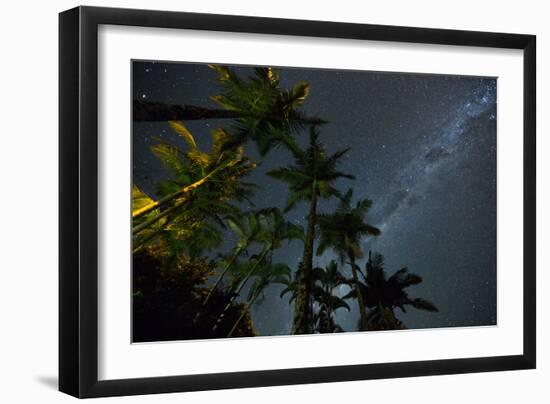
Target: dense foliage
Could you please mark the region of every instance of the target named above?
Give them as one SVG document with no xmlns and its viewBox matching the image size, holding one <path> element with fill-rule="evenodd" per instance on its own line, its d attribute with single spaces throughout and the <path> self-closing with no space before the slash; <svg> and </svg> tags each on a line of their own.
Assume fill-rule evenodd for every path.
<svg viewBox="0 0 550 404">
<path fill-rule="evenodd" d="M 348 300 L 355 299 L 360 315 L 358 330 L 382 330 L 404 328 L 393 312 L 407 305 L 423 310 L 436 311 L 434 304 L 419 298 L 411 299 L 404 289 L 423 281 L 405 268 L 386 278 L 381 254 L 370 255 L 363 273 L 358 263 L 363 257 L 362 242 L 365 238 L 379 236 L 381 231 L 366 220 L 372 202 L 368 199 L 353 201 L 353 187 L 343 194 L 337 187 L 337 179 L 353 180 L 353 175 L 340 171 L 338 167 L 349 149 L 327 152 L 321 140 L 322 119 L 306 115 L 302 109 L 310 90 L 308 82 L 300 82 L 289 89 L 280 88 L 279 72 L 270 68 L 255 68 L 252 77 L 242 78 L 226 66 L 211 66 L 218 77 L 220 93 L 210 97 L 221 106 L 221 110 L 203 108 L 190 110 L 167 105 L 139 103 L 139 119 L 179 116 L 182 121 L 169 121 L 168 126 L 184 141 L 185 150 L 160 138 L 150 147 L 170 172 L 170 177 L 158 183 L 156 195 L 147 195 L 136 185 L 133 189 L 132 219 L 133 255 L 133 341 L 149 341 L 248 336 L 256 335 L 250 312 L 270 284 L 283 284 L 282 297 L 289 294 L 294 310 L 292 334 L 343 332 L 334 315 L 351 311 Z M 268 175 L 286 184 L 289 190 L 286 206 L 254 210 L 247 208 L 260 188 L 247 178 L 257 165 L 246 151 L 250 143 L 255 143 L 261 157 L 277 148 L 287 149 L 295 163 L 271 170 Z M 200 150 L 194 136 L 183 123 L 184 119 L 204 119 L 229 118 L 228 127 L 219 127 L 211 131 L 211 150 Z M 294 267 L 274 261 L 275 252 L 291 241 L 303 246 L 302 260 Z M 300 202 L 308 207 L 307 226 L 303 228 L 287 220 L 284 216 Z M 315 265 L 315 257 L 323 254 L 332 250 L 339 262 L 332 260 L 324 269 Z M 319 213 L 319 201 L 326 199 L 340 201 L 333 212 Z M 219 252 L 229 231 L 236 241 L 229 251 Z M 310 140 L 304 149 L 299 146 L 295 136 L 307 132 Z M 351 278 L 347 278 L 343 270 L 350 268 Z"/>
</svg>

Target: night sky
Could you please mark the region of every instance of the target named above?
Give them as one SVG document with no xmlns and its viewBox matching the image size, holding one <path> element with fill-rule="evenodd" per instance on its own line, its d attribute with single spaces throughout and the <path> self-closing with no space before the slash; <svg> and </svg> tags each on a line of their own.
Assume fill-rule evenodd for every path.
<svg viewBox="0 0 550 404">
<path fill-rule="evenodd" d="M 321 140 L 328 151 L 352 147 L 339 169 L 356 176 L 355 180 L 339 179 L 335 185 L 343 192 L 353 185 L 355 199 L 368 197 L 374 202 L 367 221 L 383 230 L 377 239 L 366 239 L 363 244 L 364 251 L 372 250 L 383 254 L 389 275 L 404 266 L 425 278 L 422 284 L 408 288 L 409 296 L 427 298 L 439 308 L 438 313 L 420 311 L 410 307 L 405 315 L 396 309 L 396 315 L 409 328 L 422 328 L 491 325 L 496 323 L 496 78 L 296 68 L 280 68 L 281 88 L 288 88 L 300 81 L 309 81 L 311 89 L 303 110 L 330 122 L 321 127 Z M 220 92 L 216 73 L 205 64 L 138 62 L 133 63 L 133 97 L 137 99 L 219 108 L 209 97 Z M 148 149 L 156 136 L 186 147 L 165 123 L 135 123 L 133 137 L 133 174 L 135 183 L 150 195 L 154 195 L 156 182 L 167 175 L 160 162 Z M 285 149 L 275 149 L 261 160 L 253 143 L 247 143 L 247 153 L 261 163 L 249 178 L 263 186 L 254 199 L 255 208 L 276 206 L 282 209 L 287 195 L 286 185 L 265 175 L 267 171 L 293 162 L 290 155 Z M 281 286 L 271 285 L 252 310 L 254 326 L 261 335 L 289 334 L 293 309 L 288 303 L 288 295 L 280 299 Z M 184 122 L 202 147 L 209 147 L 211 129 L 231 124 L 226 120 Z M 287 244 L 274 255 L 274 262 L 284 262 L 295 269 L 302 256 L 302 242 Z M 352 311 L 337 310 L 335 320 L 346 330 L 355 330 L 359 316 L 356 301 L 348 301 Z M 308 204 L 302 203 L 286 215 L 287 219 L 305 227 Z M 329 250 L 321 257 L 314 257 L 314 265 L 323 266 L 336 257 Z M 236 241 L 229 232 L 219 253 L 228 253 Z M 337 202 L 321 200 L 319 212 L 330 212 Z M 251 74 L 251 67 L 234 66 L 234 71 L 243 76 Z M 304 146 L 307 142 L 307 132 L 295 135 Z M 344 266 L 344 275 L 350 276 L 349 266 Z M 364 258 L 359 265 L 364 269 Z"/>
</svg>

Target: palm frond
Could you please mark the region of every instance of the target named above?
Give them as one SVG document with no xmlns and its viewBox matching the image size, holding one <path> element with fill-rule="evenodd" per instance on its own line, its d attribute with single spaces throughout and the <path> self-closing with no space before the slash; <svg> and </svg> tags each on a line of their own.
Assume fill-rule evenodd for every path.
<svg viewBox="0 0 550 404">
<path fill-rule="evenodd" d="M 295 188 L 302 188 L 306 186 L 312 180 L 311 176 L 307 173 L 302 171 L 297 167 L 291 166 L 286 167 L 282 167 L 268 172 L 267 175 L 285 182 L 289 184 Z"/>
<path fill-rule="evenodd" d="M 410 304 L 412 304 L 415 308 L 432 312 L 437 312 L 439 311 L 435 305 L 427 300 L 420 298 L 416 298 L 412 300 Z"/>
<path fill-rule="evenodd" d="M 189 131 L 183 124 L 182 122 L 178 121 L 170 121 L 169 126 L 188 144 L 190 148 L 194 149 L 198 148 L 197 147 L 194 137 Z"/>
<path fill-rule="evenodd" d="M 388 280 L 388 282 L 395 282 L 401 288 L 403 288 L 418 284 L 422 282 L 422 277 L 416 274 L 409 272 L 407 267 L 404 267 L 392 275 Z"/>
<path fill-rule="evenodd" d="M 287 198 L 284 209 L 282 210 L 286 213 L 293 209 L 298 202 L 308 200 L 311 194 L 312 193 L 308 190 L 305 190 L 301 191 L 296 191 L 291 193 Z"/>
</svg>

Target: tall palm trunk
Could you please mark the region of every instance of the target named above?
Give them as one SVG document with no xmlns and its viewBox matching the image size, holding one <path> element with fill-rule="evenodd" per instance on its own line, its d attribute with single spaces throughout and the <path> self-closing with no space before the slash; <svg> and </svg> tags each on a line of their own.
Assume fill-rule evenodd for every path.
<svg viewBox="0 0 550 404">
<path fill-rule="evenodd" d="M 230 260 L 214 284 L 210 289 L 209 293 L 208 294 L 203 302 L 203 306 L 206 305 L 215 290 L 223 279 L 225 275 L 228 271 L 233 265 L 244 249 L 244 247 L 239 247 L 234 253 Z"/>
<path fill-rule="evenodd" d="M 311 280 L 313 253 L 315 233 L 317 202 L 316 181 L 314 180 L 312 186 L 312 195 L 310 203 L 310 209 L 308 217 L 308 223 L 304 246 L 303 258 L 302 258 L 299 284 L 300 284 L 296 298 L 295 309 L 292 332 L 294 334 L 307 334 L 313 332 L 311 319 L 312 315 L 311 310 Z"/>
<path fill-rule="evenodd" d="M 137 100 L 133 100 L 133 122 L 140 122 L 181 121 L 212 119 L 228 119 L 247 118 L 268 119 L 276 122 L 280 121 L 285 122 L 282 116 L 260 114 L 249 111 L 245 111 L 222 109 L 214 109 L 206 108 L 190 105 L 177 105 L 158 102 L 152 102 Z M 318 118 L 294 118 L 293 121 L 299 122 L 305 124 L 321 124 L 325 122 Z"/>
<path fill-rule="evenodd" d="M 328 307 L 327 312 L 328 313 L 327 318 L 327 328 L 328 332 L 333 333 L 332 320 L 333 307 L 332 300 L 332 290 L 333 288 L 329 285 L 326 292 L 329 297 Z"/>
<path fill-rule="evenodd" d="M 227 272 L 233 265 L 236 260 L 245 248 L 238 248 L 235 252 L 226 266 L 220 275 L 217 279 L 214 285 L 210 288 L 209 292 L 204 300 L 202 304 L 203 308 L 206 306 L 212 295 Z M 203 310 L 198 310 L 194 318 L 195 324 L 199 319 L 203 313 Z"/>
<path fill-rule="evenodd" d="M 150 242 L 164 230 L 175 218 L 174 216 L 167 218 L 162 227 L 159 228 L 153 232 L 148 236 L 147 236 L 142 239 L 137 239 L 134 237 L 133 249 L 133 253 L 135 253 L 141 249 L 145 244 Z M 196 221 L 201 221 L 205 218 L 202 214 L 201 216 L 195 216 L 193 219 Z M 184 223 L 190 222 L 187 219 Z M 170 211 L 173 212 L 174 210 Z M 181 206 L 183 205 L 178 205 Z"/>
<path fill-rule="evenodd" d="M 132 212 L 132 218 L 136 219 L 146 214 L 177 197 L 180 197 L 204 184 L 206 182 L 214 175 L 220 171 L 230 166 L 235 164 L 235 161 L 231 161 L 217 167 L 210 172 L 202 178 L 198 180 L 193 183 L 183 187 L 177 191 L 170 194 L 141 208 L 137 209 Z"/>
<path fill-rule="evenodd" d="M 133 121 L 138 122 L 165 121 L 197 120 L 212 119 L 231 119 L 250 116 L 250 113 L 245 112 L 221 109 L 211 109 L 199 107 L 191 105 L 179 105 L 156 102 L 150 102 L 138 100 L 133 100 Z"/>
<path fill-rule="evenodd" d="M 259 288 L 252 297 L 247 303 L 245 307 L 242 311 L 240 316 L 239 317 L 235 322 L 233 326 L 228 334 L 228 337 L 231 337 L 246 314 L 248 312 L 255 301 L 260 294 L 261 293 L 261 289 Z"/>
<path fill-rule="evenodd" d="M 164 210 L 157 215 L 137 225 L 132 228 L 132 235 L 135 235 L 147 228 L 151 226 L 158 221 L 163 218 L 174 212 L 185 205 L 188 200 L 189 199 L 185 199 L 185 200 L 177 202 L 172 206 Z"/>
<path fill-rule="evenodd" d="M 360 285 L 358 277 L 357 270 L 355 262 L 355 256 L 353 252 L 349 252 L 349 257 L 352 270 L 352 274 L 355 288 L 357 296 L 357 301 L 359 306 L 360 320 L 360 331 L 367 330 L 368 326 L 366 309 L 361 291 Z"/>
<path fill-rule="evenodd" d="M 132 212 L 132 218 L 136 219 L 170 201 L 180 196 L 182 199 L 178 200 L 170 207 L 162 211 L 157 215 L 137 225 L 132 228 L 132 234 L 134 235 L 149 227 L 164 217 L 186 204 L 193 197 L 188 197 L 185 195 L 206 183 L 214 174 L 237 163 L 239 161 L 232 160 L 215 168 L 209 173 L 199 180 L 191 184 L 184 187 L 177 191 Z"/>
<path fill-rule="evenodd" d="M 214 332 L 218 327 L 222 321 L 225 316 L 225 314 L 239 295 L 242 290 L 247 282 L 257 269 L 271 250 L 272 247 L 269 245 L 265 247 L 257 261 L 239 285 L 237 289 L 234 291 L 232 296 L 229 301 L 224 308 L 222 312 L 218 318 L 213 328 Z"/>
</svg>

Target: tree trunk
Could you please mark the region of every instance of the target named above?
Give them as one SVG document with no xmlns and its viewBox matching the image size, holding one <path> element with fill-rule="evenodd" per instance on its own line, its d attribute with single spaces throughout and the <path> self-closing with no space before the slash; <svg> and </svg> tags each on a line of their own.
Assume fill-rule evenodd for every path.
<svg viewBox="0 0 550 404">
<path fill-rule="evenodd" d="M 327 328 L 330 333 L 334 332 L 333 331 L 332 326 L 332 315 L 333 311 L 332 298 L 332 289 L 329 284 L 327 288 L 327 294 L 329 297 L 328 311 L 327 320 Z"/>
<path fill-rule="evenodd" d="M 211 109 L 188 105 L 181 105 L 169 104 L 158 102 L 153 102 L 133 100 L 133 122 L 165 121 L 197 120 L 212 119 L 238 118 L 244 115 L 238 111 L 219 109 Z"/>
<path fill-rule="evenodd" d="M 279 116 L 266 116 L 253 113 L 249 111 L 241 111 L 221 109 L 212 109 L 188 105 L 181 105 L 169 104 L 158 102 L 150 102 L 137 100 L 133 100 L 133 122 L 172 121 L 203 120 L 206 119 L 224 119 L 251 118 L 266 119 L 280 122 L 283 118 Z M 325 122 L 320 119 L 316 118 L 304 118 L 295 120 L 306 124 L 321 124 Z"/>
<path fill-rule="evenodd" d="M 234 164 L 235 164 L 234 160 L 230 162 L 219 166 L 214 169 L 209 173 L 207 175 L 191 184 L 188 185 L 171 194 L 167 195 L 162 198 L 132 212 L 132 218 L 136 219 L 157 208 L 175 198 L 183 195 L 197 188 L 205 183 L 207 180 L 218 172 Z"/>
<path fill-rule="evenodd" d="M 212 294 L 220 283 L 227 272 L 233 265 L 236 260 L 240 255 L 244 249 L 245 248 L 239 247 L 235 252 L 226 266 L 220 275 L 217 279 L 215 283 L 211 288 L 208 294 L 203 302 L 203 306 L 206 305 L 210 298 Z"/>
<path fill-rule="evenodd" d="M 234 292 L 228 303 L 227 303 L 215 324 L 213 328 L 214 332 L 218 327 L 222 321 L 227 311 L 239 295 L 239 294 L 244 287 L 248 280 L 254 273 L 259 266 L 263 261 L 270 250 L 271 252 L 271 246 L 266 246 L 255 264 L 252 268 L 247 274 L 239 286 Z"/>
<path fill-rule="evenodd" d="M 315 230 L 317 202 L 316 181 L 314 180 L 312 186 L 312 195 L 310 203 L 310 209 L 308 217 L 308 222 L 303 254 L 299 285 L 295 306 L 295 312 L 292 330 L 292 334 L 308 334 L 312 333 L 311 314 L 310 299 L 311 301 L 311 278 Z"/>
<path fill-rule="evenodd" d="M 141 231 L 149 227 L 164 217 L 173 212 L 184 205 L 184 202 L 180 202 L 164 210 L 157 215 L 145 221 L 140 224 L 133 227 L 132 230 L 132 234 L 135 235 Z"/>
<path fill-rule="evenodd" d="M 133 212 L 131 216 L 135 219 L 151 211 L 165 203 L 179 196 L 182 196 L 204 184 L 211 177 L 219 171 L 237 163 L 238 162 L 233 160 L 216 168 L 199 180 L 189 185 L 184 187 L 177 191 Z M 132 234 L 134 235 L 155 223 L 162 218 L 176 210 L 187 202 L 188 198 L 181 201 L 176 201 L 174 205 L 159 213 L 159 214 L 132 228 Z"/>
<path fill-rule="evenodd" d="M 255 301 L 260 294 L 262 289 L 258 289 L 258 290 L 254 295 L 248 302 L 244 309 L 243 309 L 241 314 L 237 320 L 235 322 L 233 326 L 228 334 L 228 337 L 231 337 L 246 314 L 248 312 Z"/>
<path fill-rule="evenodd" d="M 151 234 L 151 235 L 146 237 L 142 239 L 141 240 L 137 239 L 134 240 L 133 249 L 133 253 L 136 253 L 140 249 L 147 243 L 157 236 L 173 221 L 175 217 L 173 216 L 169 218 L 163 223 L 163 227 L 158 229 Z M 204 216 L 203 215 L 199 217 L 197 216 L 193 218 L 196 221 L 200 221 L 204 220 Z M 189 220 L 185 221 L 189 223 Z"/>
<path fill-rule="evenodd" d="M 357 296 L 357 301 L 359 306 L 360 320 L 360 330 L 358 331 L 363 331 L 367 330 L 368 326 L 367 321 L 367 316 L 366 309 L 361 291 L 360 285 L 359 281 L 355 262 L 355 258 L 354 254 L 350 252 L 349 255 L 353 278 L 356 292 Z"/>
</svg>

